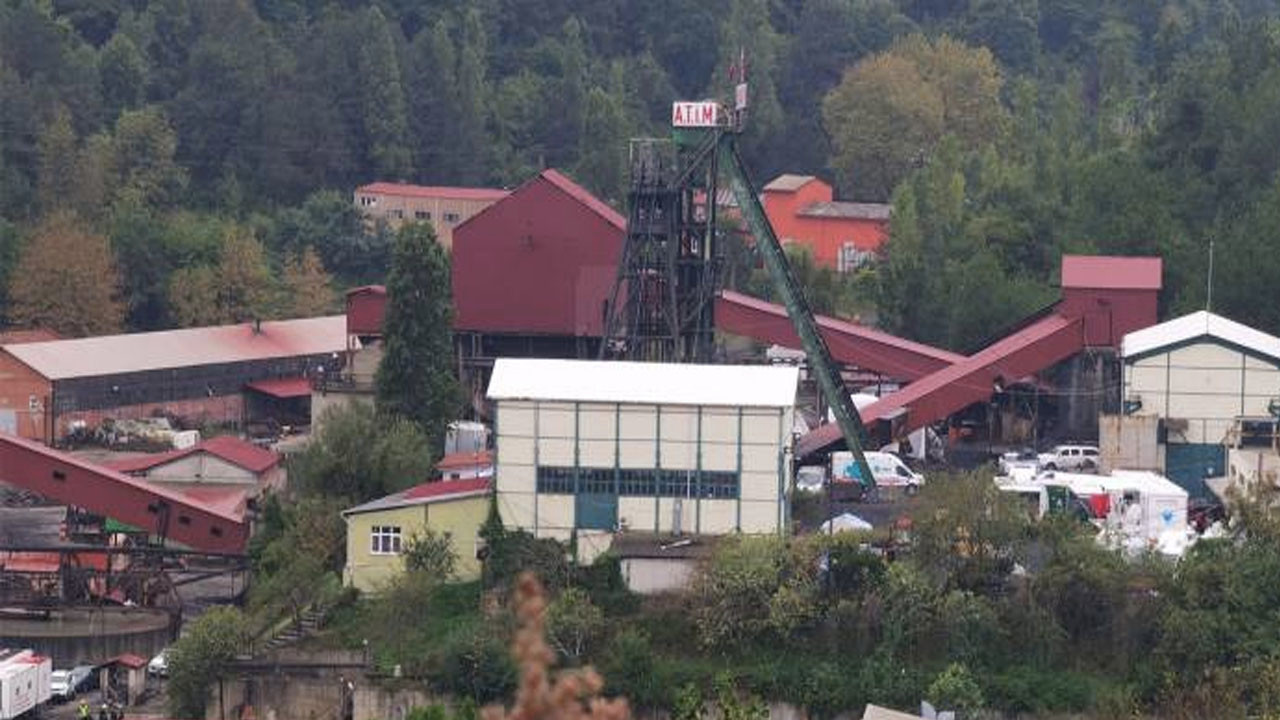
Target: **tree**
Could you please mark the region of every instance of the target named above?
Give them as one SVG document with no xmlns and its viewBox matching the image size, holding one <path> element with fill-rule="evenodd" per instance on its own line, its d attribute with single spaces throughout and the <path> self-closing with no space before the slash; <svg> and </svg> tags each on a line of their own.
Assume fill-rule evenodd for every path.
<svg viewBox="0 0 1280 720">
<path fill-rule="evenodd" d="M 450 535 L 446 533 L 438 533 L 430 528 L 409 537 L 404 544 L 402 553 L 407 571 L 425 574 L 435 582 L 446 581 L 453 577 L 457 565 L 458 557 Z"/>
<path fill-rule="evenodd" d="M 217 265 L 189 267 L 175 271 L 171 277 L 169 296 L 173 317 L 182 327 L 216 324 L 231 324 L 264 319 L 267 315 L 272 282 L 263 247 L 248 229 L 232 226 L 223 236 Z"/>
<path fill-rule="evenodd" d="M 49 329 L 68 337 L 108 334 L 122 330 L 124 309 L 119 297 L 120 280 L 112 253 L 106 238 L 90 232 L 72 214 L 58 213 L 45 220 L 36 230 L 28 243 L 14 272 L 9 286 L 10 318 L 15 324 Z"/>
<path fill-rule="evenodd" d="M 452 317 L 448 257 L 436 239 L 434 231 L 427 223 L 407 223 L 398 231 L 387 288 L 389 300 L 384 321 L 385 349 L 376 377 L 378 406 L 381 411 L 410 420 L 419 426 L 427 437 L 432 458 L 438 454 L 447 424 L 458 410 L 460 391 L 453 372 L 451 335 Z"/>
<path fill-rule="evenodd" d="M 940 93 L 924 79 L 918 67 L 908 59 L 889 54 L 880 54 L 859 62 L 823 102 L 824 123 L 836 150 L 832 163 L 838 174 L 838 184 L 845 194 L 868 199 L 886 199 L 900 180 L 927 155 L 943 132 L 944 110 Z"/>
<path fill-rule="evenodd" d="M 357 68 L 361 79 L 363 115 L 366 149 L 372 172 L 379 177 L 394 179 L 407 178 L 411 169 L 411 156 L 408 145 L 408 119 L 396 46 L 392 38 L 392 28 L 382 12 L 376 5 L 363 12 L 360 22 L 363 43 L 358 48 Z"/>
<path fill-rule="evenodd" d="M 967 713 L 981 709 L 985 703 L 981 689 L 967 667 L 962 663 L 952 663 L 943 670 L 929 687 L 927 695 L 930 701 L 939 709 L 956 710 Z"/>
<path fill-rule="evenodd" d="M 216 606 L 207 610 L 190 624 L 168 652 L 169 679 L 167 684 L 170 712 L 177 717 L 204 717 L 206 705 L 212 686 L 226 678 L 229 664 L 244 648 L 247 637 L 247 625 L 240 611 L 232 607 Z"/>
<path fill-rule="evenodd" d="M 313 247 L 325 269 L 343 279 L 347 285 L 373 282 L 385 276 L 389 267 L 390 237 L 384 229 L 367 226 L 364 217 L 348 195 L 330 190 L 320 190 L 309 195 L 299 207 L 282 210 L 277 216 L 269 238 L 273 251 L 281 253 L 298 253 Z"/>
<path fill-rule="evenodd" d="M 585 591 L 575 586 L 563 590 L 549 607 L 547 617 L 547 631 L 549 639 L 560 655 L 572 663 L 577 663 L 586 657 L 604 629 L 605 619 L 600 609 L 593 604 Z"/>
<path fill-rule="evenodd" d="M 39 165 L 37 179 L 37 201 L 42 213 L 49 214 L 62 210 L 74 209 L 76 170 L 78 147 L 78 139 L 71 122 L 71 115 L 64 105 L 58 105 L 54 110 L 52 118 L 40 134 L 38 145 Z"/>
<path fill-rule="evenodd" d="M 1008 118 L 999 98 L 1003 79 L 988 49 L 969 47 L 944 35 L 933 42 L 916 34 L 895 43 L 892 49 L 860 60 L 823 102 L 823 121 L 836 149 L 835 166 L 843 191 L 874 199 L 885 199 L 912 168 L 923 164 L 943 135 L 953 134 L 964 148 L 979 148 L 1003 134 Z"/>
<path fill-rule="evenodd" d="M 285 296 L 282 305 L 288 316 L 301 318 L 318 316 L 333 310 L 334 294 L 331 285 L 331 279 L 316 253 L 311 247 L 307 247 L 298 255 L 288 255 L 284 260 L 281 279 Z"/>
<path fill-rule="evenodd" d="M 187 183 L 187 171 L 175 162 L 178 138 L 165 113 L 157 106 L 148 106 L 140 109 L 122 112 L 116 122 L 113 137 L 116 198 L 132 197 L 151 207 L 167 207 L 176 202 Z"/>
<path fill-rule="evenodd" d="M 323 419 L 323 426 L 313 437 L 306 450 L 297 456 L 291 468 L 291 477 L 302 487 L 313 493 L 344 499 L 351 503 L 362 503 L 423 482 L 432 465 L 432 453 L 427 439 L 414 423 L 400 418 L 387 419 L 379 416 L 366 402 L 332 407 Z"/>
<path fill-rule="evenodd" d="M 133 109 L 144 101 L 147 76 L 146 59 L 133 41 L 126 35 L 116 32 L 102 49 L 99 60 L 99 73 L 101 78 L 105 117 L 107 123 L 113 123 L 122 111 Z"/>
</svg>

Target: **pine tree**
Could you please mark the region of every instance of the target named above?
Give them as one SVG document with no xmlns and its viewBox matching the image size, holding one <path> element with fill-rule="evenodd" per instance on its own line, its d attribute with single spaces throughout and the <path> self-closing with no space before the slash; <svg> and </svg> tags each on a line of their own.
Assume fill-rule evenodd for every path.
<svg viewBox="0 0 1280 720">
<path fill-rule="evenodd" d="M 218 289 L 217 298 L 223 323 L 236 323 L 262 319 L 265 313 L 271 287 L 271 278 L 262 244 L 248 230 L 234 229 L 225 237 L 217 270 Z"/>
<path fill-rule="evenodd" d="M 376 175 L 388 179 L 406 178 L 411 170 L 411 155 L 408 145 L 408 120 L 396 45 L 393 40 L 391 28 L 382 12 L 376 6 L 369 9 L 363 18 L 364 34 L 358 53 L 358 69 L 364 91 L 363 106 L 367 156 Z"/>
<path fill-rule="evenodd" d="M 449 101 L 456 96 L 456 55 L 447 22 L 442 18 L 431 28 L 422 32 L 414 39 L 411 50 L 411 81 L 408 86 L 411 106 L 411 114 L 417 154 L 416 159 L 417 173 L 424 181 L 444 184 L 458 182 L 453 171 L 457 165 L 459 148 L 451 140 L 463 125 L 454 103 Z"/>
<path fill-rule="evenodd" d="M 39 163 L 37 178 L 37 201 L 42 212 L 48 214 L 72 207 L 76 177 L 77 148 L 78 140 L 72 125 L 70 112 L 60 103 L 54 110 L 52 118 L 42 131 L 37 144 Z"/>
<path fill-rule="evenodd" d="M 289 317 L 300 318 L 319 316 L 333 309 L 334 297 L 330 276 L 326 271 L 316 251 L 308 246 L 299 254 L 286 257 L 283 264 L 281 281 L 285 295 L 282 305 Z"/>
<path fill-rule="evenodd" d="M 436 239 L 434 231 L 428 223 L 408 223 L 397 234 L 388 281 L 388 304 L 385 317 L 385 352 L 376 376 L 377 404 L 381 411 L 414 421 L 434 444 L 433 457 L 442 444 L 446 427 L 459 407 L 460 390 L 452 367 L 450 278 L 448 256 Z"/>
<path fill-rule="evenodd" d="M 89 232 L 71 213 L 57 213 L 43 222 L 27 245 L 13 274 L 9 292 L 11 319 L 16 325 L 49 329 L 65 336 L 73 337 L 114 333 L 122 330 L 124 307 L 119 298 L 120 279 L 107 238 Z"/>
<path fill-rule="evenodd" d="M 490 145 L 489 132 L 490 110 L 487 71 L 487 41 L 480 12 L 474 7 L 464 15 L 457 54 L 457 69 L 455 75 L 453 102 L 455 121 L 452 128 L 451 139 L 455 182 L 463 184 L 480 184 L 488 179 L 493 160 L 487 150 Z"/>
</svg>

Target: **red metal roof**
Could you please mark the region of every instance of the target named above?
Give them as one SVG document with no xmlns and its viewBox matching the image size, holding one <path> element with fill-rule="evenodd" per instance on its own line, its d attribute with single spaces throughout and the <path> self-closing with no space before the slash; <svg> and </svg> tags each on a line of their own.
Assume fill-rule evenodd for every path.
<svg viewBox="0 0 1280 720">
<path fill-rule="evenodd" d="M 43 329 L 16 329 L 0 332 L 0 345 L 29 343 L 32 342 L 42 342 L 60 339 L 58 334 L 52 331 Z"/>
<path fill-rule="evenodd" d="M 819 179 L 814 176 L 809 175 L 787 174 L 782 174 L 764 186 L 762 191 L 769 192 L 776 192 L 793 193 L 811 182 Z"/>
<path fill-rule="evenodd" d="M 113 664 L 137 670 L 146 667 L 149 661 L 135 654 L 130 653 L 126 653 L 109 660 L 105 664 L 109 665 Z"/>
<path fill-rule="evenodd" d="M 254 323 L 60 340 L 4 346 L 3 350 L 49 380 L 112 375 L 123 373 L 281 358 L 331 354 L 346 351 L 346 315 L 263 322 L 257 328 Z"/>
<path fill-rule="evenodd" d="M 175 491 L 160 487 L 46 447 L 36 442 L 0 433 L 0 481 L 35 492 L 57 502 L 77 505 L 98 514 L 110 516 L 123 523 L 155 533 L 163 519 L 158 509 L 168 507 L 168 537 L 173 541 L 210 552 L 243 552 L 249 528 L 243 515 L 201 505 Z"/>
<path fill-rule="evenodd" d="M 493 451 L 485 450 L 480 452 L 468 453 L 455 453 L 446 455 L 435 465 L 436 469 L 442 471 L 489 466 L 493 464 Z"/>
<path fill-rule="evenodd" d="M 260 474 L 279 464 L 281 460 L 280 456 L 272 451 L 232 436 L 216 436 L 184 449 L 146 455 L 105 463 L 104 466 L 123 473 L 139 473 L 202 452 L 208 453 L 253 473 Z"/>
<path fill-rule="evenodd" d="M 224 512 L 232 514 L 244 514 L 252 488 L 219 486 L 207 486 L 181 489 L 182 494 L 207 507 L 216 508 Z"/>
<path fill-rule="evenodd" d="M 1068 288 L 1159 290 L 1162 286 L 1162 259 L 1158 257 L 1132 257 L 1063 255 L 1061 266 L 1061 287 Z"/>
<path fill-rule="evenodd" d="M 375 182 L 357 188 L 356 193 L 421 198 L 430 198 L 456 200 L 497 201 L 509 195 L 510 191 L 501 189 L 440 186 L 429 186 L 384 182 Z"/>
<path fill-rule="evenodd" d="M 577 184 L 555 169 L 548 169 L 541 172 L 539 176 L 552 184 L 599 215 L 611 224 L 621 230 L 625 230 L 627 220 L 623 216 L 606 203 L 597 198 L 584 188 Z"/>
<path fill-rule="evenodd" d="M 832 317 L 818 316 L 816 320 L 835 359 L 899 379 L 912 380 L 926 375 L 965 359 L 962 355 L 901 338 L 884 332 Z M 739 293 L 727 290 L 720 293 L 715 312 L 717 329 L 735 334 L 789 347 L 801 347 L 786 309 L 782 306 Z"/>
<path fill-rule="evenodd" d="M 904 410 L 909 414 L 900 431 L 908 432 L 944 418 L 968 405 L 991 397 L 997 378 L 1008 383 L 1048 367 L 1083 349 L 1082 321 L 1078 318 L 1068 318 L 1055 314 L 1046 317 L 961 361 L 913 382 L 898 392 L 892 393 L 861 409 L 860 415 L 865 425 L 892 418 Z M 817 453 L 842 440 L 839 426 L 831 422 L 801 437 L 796 444 L 796 457 L 803 457 Z"/>
<path fill-rule="evenodd" d="M 57 573 L 60 567 L 60 557 L 58 552 L 0 552 L 0 568 L 6 572 L 25 573 Z"/>
<path fill-rule="evenodd" d="M 309 396 L 311 392 L 311 383 L 307 378 L 298 377 L 296 378 L 282 378 L 258 380 L 247 384 L 246 388 L 274 397 L 284 399 Z"/>
<path fill-rule="evenodd" d="M 473 478 L 474 479 L 438 481 L 424 483 L 343 511 L 343 515 L 377 511 L 470 497 L 484 494 L 490 491 L 490 482 L 489 478 Z"/>
<path fill-rule="evenodd" d="M 488 491 L 490 483 L 489 479 L 477 478 L 472 479 L 430 482 L 425 483 L 403 491 L 403 495 L 407 499 L 440 498 L 469 493 Z"/>
</svg>

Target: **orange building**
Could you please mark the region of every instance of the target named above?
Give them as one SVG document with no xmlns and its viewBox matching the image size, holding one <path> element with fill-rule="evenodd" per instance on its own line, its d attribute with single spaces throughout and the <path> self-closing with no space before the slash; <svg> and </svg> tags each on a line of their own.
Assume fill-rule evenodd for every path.
<svg viewBox="0 0 1280 720">
<path fill-rule="evenodd" d="M 832 186 L 813 176 L 783 174 L 763 187 L 763 205 L 781 243 L 802 245 L 809 248 L 817 264 L 843 272 L 855 269 L 877 252 L 887 238 L 891 206 L 884 204 L 834 201 Z"/>
</svg>

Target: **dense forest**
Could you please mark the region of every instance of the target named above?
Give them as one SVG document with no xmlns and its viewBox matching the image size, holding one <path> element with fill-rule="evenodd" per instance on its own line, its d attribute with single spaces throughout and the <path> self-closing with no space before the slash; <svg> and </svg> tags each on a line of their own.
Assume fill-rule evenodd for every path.
<svg viewBox="0 0 1280 720">
<path fill-rule="evenodd" d="M 818 174 L 834 181 L 842 198 L 893 201 L 893 236 L 880 266 L 835 283 L 888 329 L 963 350 L 1050 299 L 1061 252 L 1156 253 L 1166 258 L 1164 309 L 1168 314 L 1205 305 L 1210 240 L 1216 249 L 1212 308 L 1246 323 L 1280 332 L 1280 307 L 1256 300 L 1280 279 L 1280 254 L 1268 251 L 1279 228 L 1280 6 L 1272 0 L 622 0 L 421 0 L 0 0 L 0 273 L 7 296 L 0 308 L 10 323 L 48 325 L 70 334 L 308 312 L 332 302 L 328 287 L 384 277 L 391 238 L 363 226 L 349 199 L 352 187 L 378 178 L 441 184 L 514 186 L 542 167 L 558 166 L 616 205 L 624 199 L 627 139 L 664 133 L 671 99 L 723 95 L 732 62 L 745 51 L 752 88 L 751 122 L 744 143 L 748 162 L 761 182 L 782 171 Z M 54 302 L 50 295 L 94 280 L 107 286 Z"/>
</svg>

